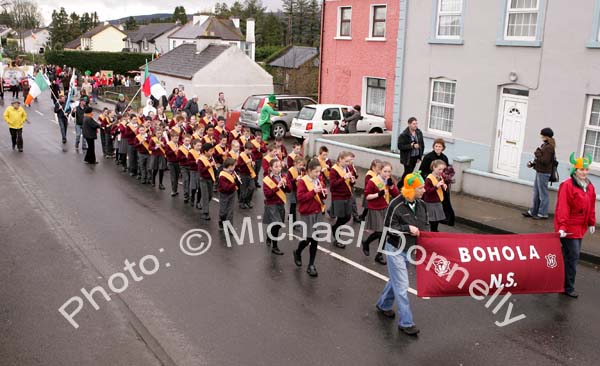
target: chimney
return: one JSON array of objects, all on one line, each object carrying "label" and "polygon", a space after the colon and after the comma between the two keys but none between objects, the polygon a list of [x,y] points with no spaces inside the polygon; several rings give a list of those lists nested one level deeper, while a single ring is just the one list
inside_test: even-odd
[{"label": "chimney", "polygon": [[240,18],[238,17],[232,17],[230,18],[237,29],[241,28],[240,27]]},{"label": "chimney", "polygon": [[254,62],[255,58],[255,21],[252,17],[247,19],[246,28],[246,48],[245,52]]},{"label": "chimney", "polygon": [[193,15],[193,25],[201,25],[205,23],[208,19],[209,17],[210,16],[205,14],[201,14],[199,15]]}]

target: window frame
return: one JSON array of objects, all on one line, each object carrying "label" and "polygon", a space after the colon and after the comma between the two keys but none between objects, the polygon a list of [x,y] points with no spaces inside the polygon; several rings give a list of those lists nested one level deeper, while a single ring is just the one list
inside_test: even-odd
[{"label": "window frame", "polygon": [[547,0],[537,0],[537,15],[538,13],[535,37],[507,37],[506,35],[508,31],[509,9],[511,0],[502,0],[501,3],[502,6],[501,11],[502,16],[500,17],[498,27],[496,43],[497,46],[533,47],[537,48],[542,47],[545,22],[545,16],[547,5]]},{"label": "window frame", "polygon": [[[583,128],[583,132],[581,144],[580,149],[580,156],[584,156],[585,150],[587,132],[592,131],[596,132],[600,134],[600,126],[591,126],[589,122],[591,117],[592,109],[593,104],[594,100],[598,100],[600,103],[600,95],[587,95],[587,101],[585,119]],[[592,167],[596,169],[600,169],[600,162],[592,161]]]},{"label": "window frame", "polygon": [[[436,23],[435,30],[435,38],[438,39],[457,40],[462,38],[462,28],[463,20],[464,0],[461,0],[461,8],[459,12],[446,12],[442,13],[441,5],[444,0],[437,0],[436,18],[435,19]],[[460,33],[457,35],[441,35],[439,31],[440,29],[440,18],[443,16],[456,16],[460,16]]]},{"label": "window frame", "polygon": [[[342,40],[352,40],[352,6],[338,6],[337,22],[337,26],[336,35],[335,39]],[[342,35],[342,23],[349,23],[350,27],[349,34],[347,35]],[[344,10],[350,10],[350,20],[343,20]]]},{"label": "window frame", "polygon": [[[387,93],[387,86],[388,82],[386,78],[369,76],[364,76],[364,86],[363,93],[364,97],[363,100],[364,112],[365,114],[384,118],[385,116],[386,105]],[[369,106],[369,88],[381,89],[384,90],[383,107],[383,113],[382,115],[370,113]],[[369,80],[378,80],[378,86],[369,86]],[[385,82],[385,87],[381,87],[380,84],[381,80]]]},{"label": "window frame", "polygon": [[[535,41],[537,33],[537,29],[539,25],[540,7],[540,0],[531,0],[536,2],[536,8],[517,8],[513,9],[511,6],[514,0],[507,0],[507,6],[505,16],[504,32],[503,33],[504,39],[510,41]],[[510,16],[516,14],[533,14],[536,13],[536,30],[534,35],[525,37],[523,36],[509,36],[508,33]]]},{"label": "window frame", "polygon": [[[456,111],[456,97],[457,81],[446,78],[431,78],[430,81],[430,95],[429,99],[427,117],[427,130],[432,133],[439,135],[446,136],[452,136],[455,125],[454,126]],[[452,131],[447,131],[436,129],[431,127],[431,113],[433,105],[448,108],[453,108],[454,112],[452,123]],[[434,86],[436,82],[450,83],[455,85],[454,92],[454,104],[449,104],[438,102],[433,102],[433,96]]]},{"label": "window frame", "polygon": [[596,48],[600,48],[600,0],[595,0],[593,19],[592,32],[589,40],[586,44],[586,47],[592,49]]},{"label": "window frame", "polygon": [[[369,26],[369,30],[368,37],[365,39],[368,41],[386,41],[387,33],[387,4],[371,4],[370,7]],[[375,34],[375,27],[376,23],[384,23],[384,34],[381,36]],[[383,20],[374,18],[376,17],[376,8],[385,8],[386,14]]]}]

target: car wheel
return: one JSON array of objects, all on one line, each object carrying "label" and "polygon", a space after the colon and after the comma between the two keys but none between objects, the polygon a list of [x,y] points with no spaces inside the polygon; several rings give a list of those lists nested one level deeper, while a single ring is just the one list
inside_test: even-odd
[{"label": "car wheel", "polygon": [[272,135],[274,138],[278,138],[281,137],[281,138],[285,137],[287,130],[286,125],[280,122],[276,122],[272,127]]},{"label": "car wheel", "polygon": [[369,133],[383,133],[383,130],[382,129],[377,127],[378,128],[374,128],[369,131]]}]

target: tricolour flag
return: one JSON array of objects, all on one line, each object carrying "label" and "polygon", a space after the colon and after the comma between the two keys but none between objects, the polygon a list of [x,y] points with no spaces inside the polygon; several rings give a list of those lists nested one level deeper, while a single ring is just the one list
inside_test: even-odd
[{"label": "tricolour flag", "polygon": [[144,74],[144,81],[142,87],[142,91],[145,96],[148,97],[151,95],[155,98],[158,99],[163,96],[167,95],[166,91],[158,79],[155,75],[149,73],[148,68],[148,64],[146,63]]},{"label": "tricolour flag", "polygon": [[28,106],[32,103],[34,99],[38,97],[44,90],[48,89],[49,85],[48,80],[43,76],[42,72],[39,71],[34,79],[32,76],[28,75],[30,86],[30,90],[28,95],[24,103]]},{"label": "tricolour flag", "polygon": [[76,71],[74,68],[72,71],[72,75],[69,84],[69,89],[64,112],[67,113],[70,111],[71,107],[71,102],[74,95],[75,89]]}]

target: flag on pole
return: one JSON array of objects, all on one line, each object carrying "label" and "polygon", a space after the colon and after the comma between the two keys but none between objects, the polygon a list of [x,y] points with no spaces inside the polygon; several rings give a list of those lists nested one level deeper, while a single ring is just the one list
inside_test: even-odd
[{"label": "flag on pole", "polygon": [[30,85],[30,90],[25,102],[28,107],[33,101],[36,98],[45,90],[49,88],[48,80],[43,76],[42,72],[38,72],[35,78],[28,74],[28,78]]},{"label": "flag on pole", "polygon": [[149,73],[148,68],[148,64],[146,63],[144,74],[144,80],[143,84],[142,89],[144,96],[149,97],[151,94],[154,98],[158,99],[163,96],[167,95],[166,91],[158,79],[155,75]]},{"label": "flag on pole", "polygon": [[75,85],[76,71],[77,70],[73,69],[71,78],[69,83],[69,87],[68,96],[65,105],[64,112],[67,113],[70,111],[71,107],[71,102],[74,95],[75,89]]}]

